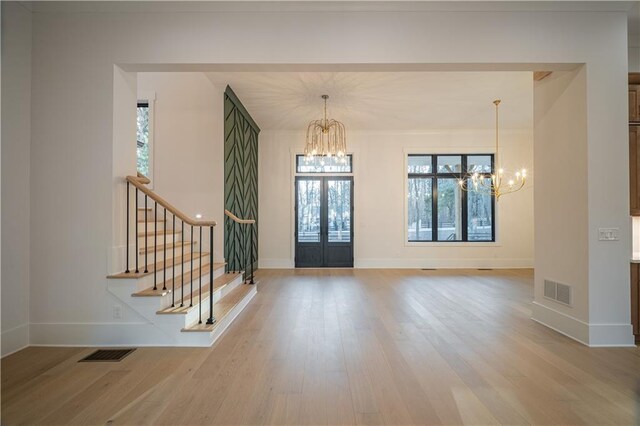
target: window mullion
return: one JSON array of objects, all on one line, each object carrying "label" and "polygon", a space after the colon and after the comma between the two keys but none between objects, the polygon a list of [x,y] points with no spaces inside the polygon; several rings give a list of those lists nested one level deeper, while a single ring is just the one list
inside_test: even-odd
[{"label": "window mullion", "polygon": [[437,202],[437,171],[436,167],[437,163],[437,156],[431,156],[432,162],[432,170],[434,173],[431,178],[432,200],[432,241],[438,241],[437,226],[438,209]]},{"label": "window mullion", "polygon": [[[496,200],[495,195],[491,195],[491,203],[492,207],[491,212],[491,223],[492,241],[495,242],[496,240],[496,225],[495,221],[496,213]],[[491,156],[491,174],[492,176],[495,172],[495,154]]]},{"label": "window mullion", "polygon": [[[468,240],[468,210],[467,206],[468,198],[468,192],[460,189],[461,197],[461,213],[462,241],[467,242]],[[464,174],[467,169],[467,156],[462,154],[461,159],[461,173],[459,178],[460,180],[464,178]]]}]

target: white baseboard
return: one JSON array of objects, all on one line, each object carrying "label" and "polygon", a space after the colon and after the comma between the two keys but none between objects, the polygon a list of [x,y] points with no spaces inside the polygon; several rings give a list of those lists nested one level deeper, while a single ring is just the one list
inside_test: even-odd
[{"label": "white baseboard", "polygon": [[633,333],[633,329],[631,324],[590,324],[589,327],[590,331],[589,346],[594,347],[635,347],[635,339]]},{"label": "white baseboard", "polygon": [[532,320],[537,322],[587,346],[594,347],[631,347],[635,346],[631,324],[591,324],[580,320],[534,301],[532,304]]},{"label": "white baseboard", "polygon": [[532,304],[532,319],[537,322],[562,334],[585,345],[589,345],[589,324],[585,322],[534,301]]},{"label": "white baseboard", "polygon": [[29,346],[29,324],[23,324],[11,329],[3,331],[1,334],[1,357],[5,357]]},{"label": "white baseboard", "polygon": [[31,333],[30,344],[36,346],[126,346],[130,345],[137,346],[173,346],[167,343],[167,336],[157,327],[150,323],[142,322],[117,322],[115,323],[32,323],[30,327]]},{"label": "white baseboard", "polygon": [[[428,268],[451,269],[466,269],[481,268],[504,269],[526,269],[533,268],[533,259],[529,258],[519,259],[488,259],[484,258],[476,259],[462,259],[458,258],[446,259],[432,259],[424,257],[420,258],[385,258],[379,259],[373,258],[355,259],[354,264],[354,268],[365,269],[413,269]],[[258,260],[260,269],[291,269],[295,267],[294,259],[262,258]]]},{"label": "white baseboard", "polygon": [[273,258],[271,259],[267,258],[259,258],[258,264],[260,269],[291,269],[295,267],[294,261],[291,259],[283,259]]},{"label": "white baseboard", "polygon": [[502,259],[488,258],[431,258],[424,257],[420,258],[384,258],[380,259],[372,258],[356,258],[354,268],[371,269],[392,269],[396,268],[405,269],[435,268],[442,269],[474,269],[481,268],[504,269],[514,269],[533,268],[533,259],[527,258],[522,259],[516,258],[506,258]]}]

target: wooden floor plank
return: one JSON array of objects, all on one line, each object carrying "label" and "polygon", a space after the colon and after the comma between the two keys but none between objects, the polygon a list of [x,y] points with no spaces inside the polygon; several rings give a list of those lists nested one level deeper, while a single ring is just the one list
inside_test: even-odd
[{"label": "wooden floor plank", "polygon": [[530,270],[456,271],[318,269],[314,270],[259,270],[259,292],[212,348],[140,348],[119,363],[77,363],[94,349],[30,347],[2,360],[2,424],[291,424],[638,424],[640,420],[640,350],[636,348],[588,348],[530,320],[534,278]]}]

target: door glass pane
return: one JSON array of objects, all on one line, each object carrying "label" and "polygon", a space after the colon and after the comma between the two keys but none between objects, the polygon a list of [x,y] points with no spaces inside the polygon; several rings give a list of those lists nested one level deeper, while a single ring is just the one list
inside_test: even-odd
[{"label": "door glass pane", "polygon": [[454,156],[447,155],[445,156],[437,156],[437,173],[460,173],[462,168],[461,163],[461,156],[458,155]]},{"label": "door glass pane", "polygon": [[[487,194],[483,194],[472,191],[468,193],[468,231],[468,241],[492,241],[492,201],[491,196]],[[471,185],[470,179],[467,185]]]},{"label": "door glass pane", "polygon": [[467,173],[491,173],[491,155],[468,155],[467,158]]},{"label": "door glass pane", "polygon": [[458,241],[462,239],[461,216],[461,191],[457,179],[437,179],[438,213],[437,217],[438,235],[438,241]]},{"label": "door glass pane", "polygon": [[320,242],[320,208],[321,180],[298,180],[298,201],[298,236],[297,238],[298,242]]},{"label": "door glass pane", "polygon": [[408,241],[432,241],[432,178],[408,178]]},{"label": "door glass pane", "polygon": [[432,166],[432,157],[429,155],[410,155],[408,158],[408,173],[419,173],[423,174],[428,173],[433,173]]},{"label": "door glass pane", "polygon": [[351,242],[351,181],[345,180],[327,180],[328,202],[327,210],[328,214],[328,242]]}]

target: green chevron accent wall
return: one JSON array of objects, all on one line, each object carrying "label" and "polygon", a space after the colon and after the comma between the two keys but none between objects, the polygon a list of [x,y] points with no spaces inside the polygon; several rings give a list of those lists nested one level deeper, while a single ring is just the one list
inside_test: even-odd
[{"label": "green chevron accent wall", "polygon": [[227,86],[224,96],[224,133],[225,137],[224,150],[225,161],[224,165],[225,183],[225,208],[239,217],[255,219],[257,223],[253,226],[237,224],[225,216],[224,231],[224,252],[228,271],[249,270],[251,244],[249,239],[253,238],[253,257],[254,261],[253,270],[257,269],[258,248],[258,136],[260,129],[240,101],[231,88]]}]

